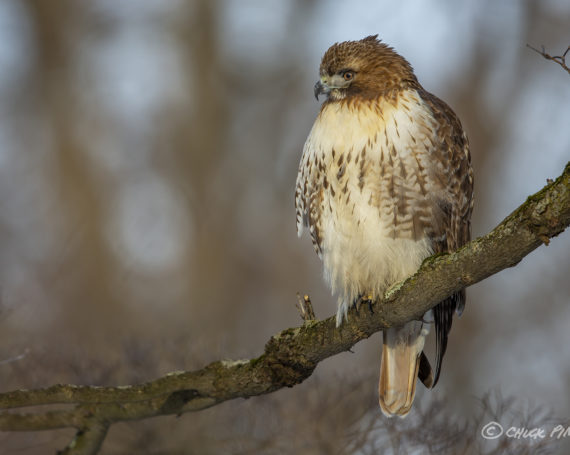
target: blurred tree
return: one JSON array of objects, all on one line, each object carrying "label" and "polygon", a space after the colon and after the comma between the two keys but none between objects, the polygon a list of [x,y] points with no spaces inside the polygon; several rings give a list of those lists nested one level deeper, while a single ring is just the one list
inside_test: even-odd
[{"label": "blurred tree", "polygon": [[[332,42],[377,33],[407,56],[418,71],[433,81],[430,91],[449,101],[462,120],[472,143],[476,179],[475,234],[485,232],[569,159],[567,73],[543,61],[524,44],[543,45],[553,53],[567,46],[568,2],[557,0],[405,3],[362,1],[340,3],[330,0],[279,2],[220,0],[57,1],[5,0],[0,3],[0,371],[2,391],[64,383],[108,385],[148,381],[174,369],[196,369],[217,358],[252,358],[269,336],[299,321],[293,307],[297,290],[311,293],[317,314],[329,314],[334,304],[321,279],[320,266],[305,242],[297,240],[294,229],[293,188],[301,148],[318,107],[311,94],[320,55]],[[454,349],[448,352],[446,376],[437,396],[448,396],[448,417],[477,415],[473,398],[499,382],[507,395],[528,396],[559,413],[570,407],[570,359],[545,354],[547,346],[567,343],[569,240],[562,237],[511,271],[502,273],[469,290],[472,303],[455,329]],[[377,374],[377,342],[359,343],[354,354],[323,361],[312,377],[298,387],[244,403],[233,402],[181,418],[175,426],[169,418],[114,426],[105,442],[104,453],[186,452],[203,453],[262,451],[265,443],[284,453],[293,439],[299,452],[324,453],[334,445],[351,432],[375,420],[373,391],[360,381]],[[68,444],[72,430],[57,430],[38,433],[0,433],[0,452],[24,455],[53,451]],[[349,399],[323,400],[338,395],[339,382],[354,390]],[[480,349],[491,338],[501,349]]]}]

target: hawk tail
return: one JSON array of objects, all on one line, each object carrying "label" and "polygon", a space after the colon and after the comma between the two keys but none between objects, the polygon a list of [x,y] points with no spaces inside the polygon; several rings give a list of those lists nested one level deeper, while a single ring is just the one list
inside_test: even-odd
[{"label": "hawk tail", "polygon": [[400,328],[389,328],[383,332],[383,345],[379,384],[379,402],[382,412],[389,417],[397,416],[404,417],[409,413],[414,399],[416,387],[416,380],[420,371],[422,382],[432,382],[431,369],[423,353],[424,342],[427,332],[421,321],[413,321]]}]

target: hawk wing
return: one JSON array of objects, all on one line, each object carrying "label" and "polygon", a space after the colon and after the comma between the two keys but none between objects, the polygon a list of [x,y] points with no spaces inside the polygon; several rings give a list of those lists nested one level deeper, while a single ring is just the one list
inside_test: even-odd
[{"label": "hawk wing", "polygon": [[[436,152],[437,158],[447,172],[447,179],[442,182],[446,188],[448,199],[436,201],[439,208],[437,221],[434,225],[434,231],[430,234],[434,254],[454,251],[470,240],[471,230],[470,219],[473,206],[473,175],[468,140],[456,115],[446,103],[428,92],[423,91],[419,93],[422,98],[431,109],[439,127],[437,133],[440,146]],[[436,345],[436,356],[435,373],[431,387],[435,386],[438,381],[443,357],[446,351],[448,336],[452,323],[454,312],[461,314],[465,305],[465,289],[454,294],[434,307],[433,312],[435,325]]]},{"label": "hawk wing", "polygon": [[316,154],[309,153],[313,145],[309,139],[305,144],[297,176],[295,194],[296,219],[297,233],[300,238],[304,227],[309,227],[310,233],[314,249],[321,259],[322,257],[321,243],[322,245],[320,214],[323,202],[323,187],[320,183],[321,179],[324,178],[325,170],[324,163],[320,162]]}]

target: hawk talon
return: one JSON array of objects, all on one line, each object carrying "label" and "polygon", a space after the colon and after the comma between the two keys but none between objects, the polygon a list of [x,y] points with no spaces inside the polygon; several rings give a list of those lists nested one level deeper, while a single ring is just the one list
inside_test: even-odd
[{"label": "hawk talon", "polygon": [[373,297],[369,295],[364,299],[362,300],[362,304],[366,303],[368,307],[370,314],[374,314],[373,308],[373,304],[374,302],[372,298]]},{"label": "hawk talon", "polygon": [[374,302],[372,298],[372,295],[361,295],[356,299],[355,299],[352,305],[352,307],[355,311],[358,316],[360,307],[364,304],[367,304],[370,314],[374,314],[373,308],[373,304]]},{"label": "hawk talon", "polygon": [[355,312],[358,316],[359,314],[359,309],[361,298],[362,297],[358,297],[358,298],[354,300],[351,306],[351,307]]}]

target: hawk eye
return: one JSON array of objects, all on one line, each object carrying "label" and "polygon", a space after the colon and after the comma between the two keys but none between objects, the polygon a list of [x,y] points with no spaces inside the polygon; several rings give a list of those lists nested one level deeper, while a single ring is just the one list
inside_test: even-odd
[{"label": "hawk eye", "polygon": [[351,81],[354,77],[354,72],[350,71],[347,71],[343,73],[343,77],[345,81]]}]

